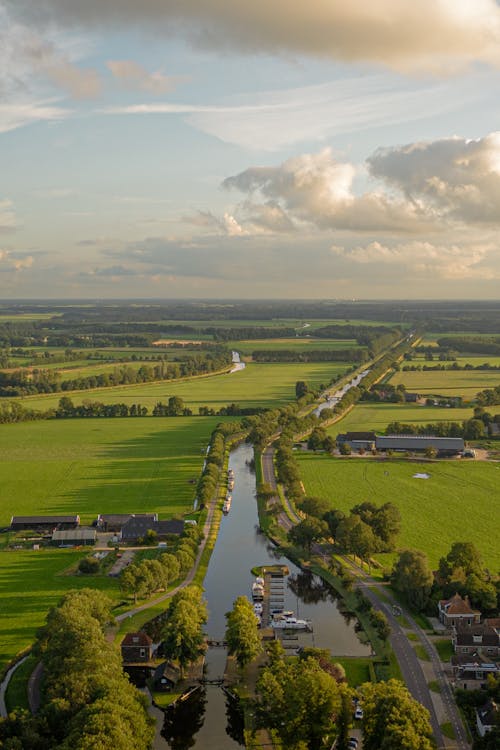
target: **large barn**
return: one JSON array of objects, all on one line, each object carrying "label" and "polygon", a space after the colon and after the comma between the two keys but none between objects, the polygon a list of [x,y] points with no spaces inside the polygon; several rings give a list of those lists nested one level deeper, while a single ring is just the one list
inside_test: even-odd
[{"label": "large barn", "polygon": [[430,447],[434,448],[440,456],[450,455],[450,456],[459,454],[463,452],[465,447],[463,438],[455,437],[420,436],[408,435],[391,435],[389,436],[377,436],[375,442],[377,450],[382,451],[392,450],[395,451],[410,451],[415,452],[424,451]]}]

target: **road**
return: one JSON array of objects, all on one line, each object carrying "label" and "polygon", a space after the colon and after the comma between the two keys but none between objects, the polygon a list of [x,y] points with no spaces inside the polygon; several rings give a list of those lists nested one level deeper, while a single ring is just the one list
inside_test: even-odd
[{"label": "road", "polygon": [[[441,662],[434,646],[425,633],[405,610],[404,615],[430,657],[436,679],[440,686],[444,709],[455,733],[455,741],[454,745],[444,739],[427,680],[413,646],[400,624],[392,612],[392,604],[397,602],[384,602],[370,589],[378,583],[366,574],[362,568],[355,566],[358,577],[358,585],[375,610],[381,611],[387,618],[391,627],[390,643],[399,664],[403,678],[411,695],[429,711],[432,729],[438,748],[450,748],[454,746],[458,750],[470,750],[465,730],[449,684],[442,668]],[[278,493],[274,465],[274,448],[270,444],[262,454],[263,480],[276,490],[276,495],[272,500],[273,504],[280,503],[281,509],[278,514],[278,523],[286,531],[301,520],[290,504],[288,498],[284,497],[285,508],[281,503]],[[353,566],[352,560],[348,560],[349,565]]]}]

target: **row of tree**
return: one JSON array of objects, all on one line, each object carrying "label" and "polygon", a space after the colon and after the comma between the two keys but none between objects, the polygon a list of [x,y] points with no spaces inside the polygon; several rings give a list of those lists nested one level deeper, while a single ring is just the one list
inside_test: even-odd
[{"label": "row of tree", "polygon": [[[467,440],[477,440],[483,438],[487,433],[486,424],[482,419],[473,418],[459,422],[447,421],[424,424],[403,423],[397,421],[389,423],[386,428],[387,435],[414,435],[444,437],[462,437]],[[493,417],[491,421],[497,420]]]},{"label": "row of tree", "polygon": [[82,589],[65,595],[58,606],[49,612],[46,624],[39,633],[33,651],[42,661],[44,669],[44,700],[40,710],[34,717],[24,712],[15,712],[6,720],[0,720],[0,746],[8,750],[87,750],[91,747],[103,750],[134,750],[151,748],[154,735],[153,721],[148,716],[146,699],[129,681],[123,673],[120,652],[105,638],[104,627],[113,620],[110,613],[111,601],[103,593],[90,589]]},{"label": "row of tree", "polygon": [[494,365],[488,362],[475,365],[468,363],[461,365],[457,362],[453,362],[452,364],[420,365],[421,364],[413,365],[405,365],[400,369],[404,372],[427,371],[470,371],[474,370],[481,371],[496,371],[500,370],[500,365]]},{"label": "row of tree", "polygon": [[488,406],[500,404],[500,384],[491,389],[486,389],[476,394],[476,400],[479,405],[484,406]]},{"label": "row of tree", "polygon": [[489,354],[500,355],[500,336],[464,336],[442,337],[437,340],[437,343],[440,348],[451,348],[461,353]]}]

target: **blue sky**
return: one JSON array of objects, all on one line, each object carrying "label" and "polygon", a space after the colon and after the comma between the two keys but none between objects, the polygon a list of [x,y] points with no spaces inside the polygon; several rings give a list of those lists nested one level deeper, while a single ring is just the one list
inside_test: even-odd
[{"label": "blue sky", "polygon": [[367,298],[497,297],[500,273],[497,239],[500,219],[500,117],[497,93],[500,81],[500,12],[494,0],[405,0],[299,1],[179,0],[37,0],[0,0],[0,293],[5,297],[312,297]]}]

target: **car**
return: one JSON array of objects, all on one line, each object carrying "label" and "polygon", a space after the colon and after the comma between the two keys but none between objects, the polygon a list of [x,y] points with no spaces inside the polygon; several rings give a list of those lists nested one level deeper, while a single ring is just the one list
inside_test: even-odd
[{"label": "car", "polygon": [[353,748],[353,749],[357,748],[357,747],[359,743],[358,739],[354,737],[350,737],[348,741],[348,748]]},{"label": "car", "polygon": [[363,710],[362,708],[358,706],[355,711],[354,714],[354,718],[359,720],[363,719]]}]

